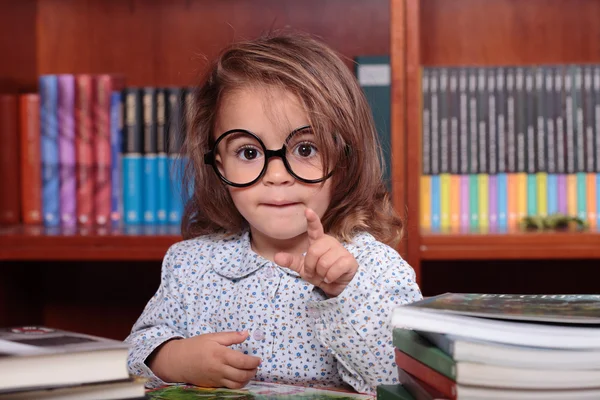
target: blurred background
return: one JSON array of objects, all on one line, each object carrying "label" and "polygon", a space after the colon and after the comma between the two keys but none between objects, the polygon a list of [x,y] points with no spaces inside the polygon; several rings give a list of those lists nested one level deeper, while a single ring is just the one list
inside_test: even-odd
[{"label": "blurred background", "polygon": [[158,286],[162,258],[170,245],[181,240],[179,225],[186,192],[181,189],[180,144],[188,126],[186,109],[201,71],[225,44],[285,27],[316,35],[338,51],[357,78],[371,106],[385,156],[385,177],[395,206],[405,219],[405,232],[398,251],[415,268],[424,296],[448,292],[523,293],[599,293],[600,235],[598,229],[600,191],[600,0],[4,0],[0,0],[0,326],[38,324],[123,339]]}]

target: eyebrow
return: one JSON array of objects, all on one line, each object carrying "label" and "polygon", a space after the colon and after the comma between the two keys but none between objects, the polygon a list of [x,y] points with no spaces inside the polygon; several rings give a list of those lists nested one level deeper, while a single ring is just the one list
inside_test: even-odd
[{"label": "eyebrow", "polygon": [[285,140],[285,143],[287,143],[295,136],[299,134],[314,134],[311,126],[310,125],[306,125],[301,127],[294,130],[289,134]]}]

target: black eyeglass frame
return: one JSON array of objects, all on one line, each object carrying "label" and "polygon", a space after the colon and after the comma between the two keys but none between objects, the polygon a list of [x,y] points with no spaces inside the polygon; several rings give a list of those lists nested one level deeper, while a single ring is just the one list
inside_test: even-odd
[{"label": "black eyeglass frame", "polygon": [[[244,129],[234,129],[224,132],[216,141],[208,153],[204,154],[204,164],[211,165],[219,178],[225,183],[231,186],[238,187],[247,187],[253,185],[261,179],[268,168],[269,160],[274,157],[281,158],[288,173],[296,179],[304,183],[311,184],[319,183],[325,181],[333,175],[333,170],[323,177],[318,179],[306,179],[301,177],[294,173],[288,162],[286,155],[287,148],[285,143],[294,135],[298,132],[311,127],[307,125],[296,129],[289,134],[281,148],[277,150],[269,150],[258,136],[252,132]],[[233,133],[243,133],[251,136],[256,139],[262,148],[265,155],[265,160],[263,168],[259,174],[255,179],[248,183],[241,184],[230,181],[224,177],[218,169],[215,157],[215,150],[223,139]]]}]

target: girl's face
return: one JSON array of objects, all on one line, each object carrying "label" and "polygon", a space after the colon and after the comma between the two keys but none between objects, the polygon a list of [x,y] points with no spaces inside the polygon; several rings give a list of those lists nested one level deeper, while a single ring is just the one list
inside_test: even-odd
[{"label": "girl's face", "polygon": [[[331,184],[329,179],[323,184],[306,184],[296,179],[287,171],[281,158],[274,157],[269,159],[265,173],[257,182],[248,187],[239,188],[228,186],[233,201],[240,213],[249,224],[253,238],[261,237],[271,241],[296,239],[305,240],[307,224],[304,212],[307,207],[312,209],[322,218],[329,205],[331,197]],[[243,129],[258,135],[268,150],[277,150],[281,148],[291,132],[310,123],[298,98],[290,93],[276,87],[258,88],[250,87],[225,94],[222,100],[215,128],[215,140],[226,131],[234,129]],[[223,153],[230,157],[234,157],[235,166],[244,173],[251,170],[253,159],[261,164],[262,150],[236,142],[235,137]],[[287,152],[308,159],[318,153],[318,149],[310,144],[315,142],[310,133],[305,132]]]}]

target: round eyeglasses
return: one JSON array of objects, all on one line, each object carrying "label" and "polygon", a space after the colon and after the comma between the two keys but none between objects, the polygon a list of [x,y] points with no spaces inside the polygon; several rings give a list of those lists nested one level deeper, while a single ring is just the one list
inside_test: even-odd
[{"label": "round eyeglasses", "polygon": [[321,182],[327,179],[332,175],[323,164],[322,155],[319,151],[314,140],[314,135],[310,126],[303,126],[290,133],[279,150],[269,150],[258,136],[249,131],[241,129],[228,130],[219,137],[210,151],[203,156],[205,164],[211,165],[221,180],[227,184],[236,187],[247,187],[257,182],[266,172],[269,160],[273,157],[280,157],[287,171],[296,179],[302,182],[311,184]]}]

